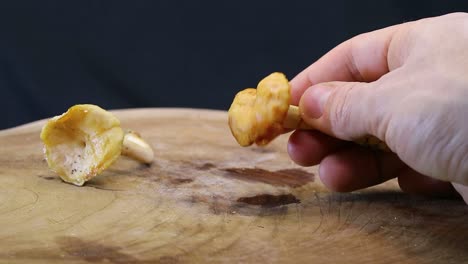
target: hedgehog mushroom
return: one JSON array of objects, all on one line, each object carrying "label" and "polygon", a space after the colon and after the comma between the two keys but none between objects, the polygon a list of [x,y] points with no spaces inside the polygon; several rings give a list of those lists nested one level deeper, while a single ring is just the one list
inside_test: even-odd
[{"label": "hedgehog mushroom", "polygon": [[287,114],[290,102],[290,88],[289,83],[284,74],[280,73],[273,73],[268,76],[259,82],[257,89],[249,88],[239,92],[235,97],[233,102],[229,110],[229,126],[233,135],[241,146],[248,146],[254,143],[261,146],[267,144],[279,135],[286,131],[283,125],[283,122]]},{"label": "hedgehog mushroom", "polygon": [[[315,128],[303,122],[300,115],[298,107],[290,104],[290,85],[285,75],[276,71],[260,81],[256,89],[250,88],[240,91],[235,97],[228,112],[228,119],[230,130],[240,146],[249,146],[255,143],[260,146],[266,145],[280,135],[294,129],[313,130]],[[372,136],[369,136],[356,140],[356,143],[385,151],[389,150],[385,143]]]},{"label": "hedgehog mushroom", "polygon": [[87,181],[94,177],[111,165],[121,154],[126,155],[139,161],[146,163],[150,163],[153,159],[154,154],[151,148],[139,135],[134,132],[129,132],[125,133],[120,126],[120,121],[112,114],[97,106],[88,104],[71,106],[66,113],[52,118],[46,123],[42,129],[40,137],[43,142],[45,155],[47,161],[50,168],[55,172],[66,182],[81,186]]}]

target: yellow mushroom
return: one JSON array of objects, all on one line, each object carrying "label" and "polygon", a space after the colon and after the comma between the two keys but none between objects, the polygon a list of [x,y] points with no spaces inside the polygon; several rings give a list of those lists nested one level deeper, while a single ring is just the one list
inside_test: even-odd
[{"label": "yellow mushroom", "polygon": [[[249,146],[255,143],[260,146],[266,145],[280,135],[292,129],[297,129],[312,130],[316,128],[307,124],[302,120],[297,106],[290,105],[290,86],[285,74],[276,72],[269,75],[260,81],[256,89],[250,88],[241,91],[235,96],[228,113],[228,120],[231,131],[238,144],[242,146]],[[354,141],[359,144],[369,146],[375,149],[389,151],[387,145],[375,137],[371,136],[367,136]]]},{"label": "yellow mushroom", "polygon": [[273,73],[259,82],[257,89],[249,88],[242,91],[237,94],[229,110],[229,126],[233,135],[241,146],[248,146],[254,143],[258,145],[265,145],[279,135],[285,132],[283,125],[283,121],[288,111],[290,100],[290,89],[288,81],[283,73]]},{"label": "yellow mushroom", "polygon": [[97,175],[113,163],[121,154],[126,155],[144,163],[148,163],[152,162],[154,154],[150,146],[135,132],[129,132],[125,133],[120,126],[120,122],[114,115],[95,105],[85,104],[72,106],[65,114],[51,118],[42,129],[40,137],[44,145],[44,153],[50,169],[57,173],[64,181],[81,187],[84,183]]}]

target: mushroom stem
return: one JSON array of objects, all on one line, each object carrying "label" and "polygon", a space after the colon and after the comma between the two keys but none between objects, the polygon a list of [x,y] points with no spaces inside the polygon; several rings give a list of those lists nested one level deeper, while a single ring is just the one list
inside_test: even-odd
[{"label": "mushroom stem", "polygon": [[127,131],[124,136],[122,148],[122,154],[139,161],[148,164],[152,162],[154,157],[154,154],[152,149],[147,142],[144,141],[138,133],[131,131]]},{"label": "mushroom stem", "polygon": [[[315,130],[315,128],[311,125],[304,122],[299,112],[299,108],[293,105],[289,105],[288,111],[284,120],[283,121],[283,127],[287,129]],[[390,151],[386,143],[377,138],[373,136],[365,136],[365,137],[354,140],[355,143],[365,146],[372,147],[370,148],[386,151]]]},{"label": "mushroom stem", "polygon": [[309,125],[303,121],[300,115],[298,106],[290,105],[287,112],[285,119],[283,121],[283,127],[287,129],[295,129],[312,130],[315,128],[310,125]]}]

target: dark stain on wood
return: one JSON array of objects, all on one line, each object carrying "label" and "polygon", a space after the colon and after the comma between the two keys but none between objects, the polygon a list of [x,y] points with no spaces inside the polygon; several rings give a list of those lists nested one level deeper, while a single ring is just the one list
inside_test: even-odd
[{"label": "dark stain on wood", "polygon": [[59,245],[60,249],[70,257],[82,259],[88,262],[94,262],[98,263],[105,262],[117,264],[124,263],[142,263],[144,262],[128,254],[122,252],[122,247],[110,246],[105,245],[95,242],[89,241],[85,241],[77,237],[61,236],[63,237],[59,237],[54,241]]},{"label": "dark stain on wood", "polygon": [[142,163],[139,167],[139,169],[147,169],[152,167],[154,163]]},{"label": "dark stain on wood", "polygon": [[301,202],[295,196],[286,194],[287,195],[261,195],[250,197],[242,197],[235,200],[231,200],[223,196],[217,195],[192,195],[187,202],[191,204],[204,204],[208,206],[208,210],[213,214],[218,215],[226,214],[227,215],[262,216],[270,216],[283,215],[287,213],[289,207],[281,205],[286,205]]},{"label": "dark stain on wood", "polygon": [[[254,201],[249,200],[249,198],[238,198],[240,199],[225,197],[227,196],[212,193],[210,194],[201,193],[197,193],[192,195],[184,201],[192,205],[199,204],[207,206],[208,211],[215,215],[224,215],[222,214],[232,215],[236,214],[248,216],[271,215],[284,214],[286,210],[275,210],[282,207],[266,206],[259,206],[260,204],[255,205]],[[247,202],[238,202],[245,200]],[[267,201],[264,202],[268,203]]]},{"label": "dark stain on wood", "polygon": [[190,196],[190,197],[188,201],[190,204],[206,204],[209,208],[210,212],[211,212],[216,215],[227,213],[231,213],[231,203],[226,199],[222,197],[217,195],[212,195],[197,194]]},{"label": "dark stain on wood", "polygon": [[251,151],[255,153],[270,153],[277,152],[273,149],[264,147],[254,147],[250,148]]},{"label": "dark stain on wood", "polygon": [[187,178],[169,178],[169,182],[174,185],[178,185],[185,184],[193,182],[193,179]]},{"label": "dark stain on wood", "polygon": [[254,205],[263,207],[267,208],[276,207],[284,205],[296,203],[300,203],[300,200],[295,197],[294,195],[290,194],[273,195],[269,194],[259,194],[261,195],[257,195],[249,197],[242,197],[237,199],[237,202],[244,203],[251,205]]},{"label": "dark stain on wood", "polygon": [[196,169],[204,171],[209,170],[217,167],[212,163],[207,162],[209,163],[204,163],[198,166],[196,166]]},{"label": "dark stain on wood", "polygon": [[300,169],[288,169],[273,171],[269,171],[264,169],[256,168],[228,168],[224,169],[228,174],[229,177],[234,177],[239,179],[252,181],[256,181],[278,186],[282,186],[299,187],[314,181],[314,174]]}]

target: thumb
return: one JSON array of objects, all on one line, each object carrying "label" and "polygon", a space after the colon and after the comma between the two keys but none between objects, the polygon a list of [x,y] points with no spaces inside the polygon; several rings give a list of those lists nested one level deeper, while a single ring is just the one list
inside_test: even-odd
[{"label": "thumb", "polygon": [[[376,136],[372,128],[378,127],[377,112],[375,101],[372,98],[375,90],[370,87],[373,83],[345,82],[329,82],[315,85],[307,89],[302,96],[300,100],[299,107],[302,119],[309,125],[326,134],[345,140],[353,140],[368,135],[372,135]],[[378,109],[382,109],[381,105]]]}]

